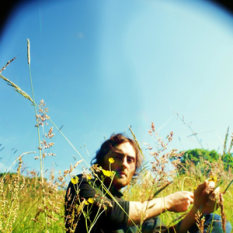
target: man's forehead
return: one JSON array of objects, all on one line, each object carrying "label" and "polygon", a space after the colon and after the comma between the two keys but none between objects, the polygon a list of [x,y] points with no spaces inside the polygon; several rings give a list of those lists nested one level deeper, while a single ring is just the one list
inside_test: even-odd
[{"label": "man's forehead", "polygon": [[136,152],[132,145],[128,142],[126,142],[121,144],[120,144],[116,146],[113,148],[112,149],[113,152],[124,154],[126,156],[128,156],[136,158]]}]

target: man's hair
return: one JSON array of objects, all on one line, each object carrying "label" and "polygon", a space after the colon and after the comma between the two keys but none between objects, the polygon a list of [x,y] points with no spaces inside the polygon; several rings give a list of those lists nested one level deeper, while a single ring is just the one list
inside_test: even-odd
[{"label": "man's hair", "polygon": [[141,166],[143,159],[139,149],[137,145],[134,140],[127,137],[120,133],[119,134],[115,134],[111,135],[111,137],[102,144],[100,148],[96,153],[96,155],[91,161],[91,165],[96,164],[100,165],[101,167],[104,158],[107,153],[114,147],[126,142],[129,142],[134,149],[136,154],[136,167],[135,174],[133,175],[137,175],[138,172],[141,167]]}]

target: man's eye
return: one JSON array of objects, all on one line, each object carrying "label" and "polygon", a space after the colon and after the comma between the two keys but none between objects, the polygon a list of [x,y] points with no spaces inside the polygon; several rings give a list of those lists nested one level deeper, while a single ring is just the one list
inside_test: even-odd
[{"label": "man's eye", "polygon": [[114,158],[117,159],[121,159],[121,156],[119,155],[115,155]]},{"label": "man's eye", "polygon": [[133,163],[134,161],[134,159],[130,158],[128,158],[128,163]]}]

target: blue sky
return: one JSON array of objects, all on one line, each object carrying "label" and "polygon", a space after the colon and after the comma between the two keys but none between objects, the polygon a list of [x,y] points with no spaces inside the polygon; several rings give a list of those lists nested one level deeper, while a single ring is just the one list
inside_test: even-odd
[{"label": "blue sky", "polygon": [[[184,117],[185,122],[191,126],[201,141],[204,148],[221,152],[226,131],[229,125],[231,134],[233,127],[233,111],[231,105],[233,97],[232,87],[233,61],[233,39],[232,16],[214,5],[204,1],[158,0],[111,0],[100,0],[72,1],[42,1],[23,6],[13,13],[0,38],[0,68],[14,57],[18,57],[1,74],[18,85],[31,96],[29,72],[27,61],[27,37],[31,41],[31,69],[36,103],[44,99],[49,110],[49,115],[58,127],[63,126],[62,131],[89,163],[102,142],[114,132],[125,132],[130,136],[128,126],[132,125],[132,128],[140,142],[153,142],[147,132],[152,121],[163,139],[170,131],[174,131],[174,139],[169,147],[181,150],[200,148],[199,144],[188,127],[177,118],[176,113]],[[37,151],[38,141],[33,107],[30,102],[18,94],[2,80],[0,80],[0,102],[1,108],[0,125],[0,167],[2,171],[11,165],[22,152]],[[45,169],[53,166],[58,170],[68,169],[71,163],[75,163],[73,156],[80,158],[60,133],[54,130],[55,136],[53,140],[55,144],[49,151],[57,154],[56,158],[45,158]],[[24,159],[25,167],[39,171],[39,161],[34,160],[34,155],[26,155]],[[145,150],[147,161],[151,159]]]}]

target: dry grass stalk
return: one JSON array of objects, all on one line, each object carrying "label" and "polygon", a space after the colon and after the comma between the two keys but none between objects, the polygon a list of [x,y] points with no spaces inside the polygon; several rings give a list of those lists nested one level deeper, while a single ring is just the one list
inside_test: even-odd
[{"label": "dry grass stalk", "polygon": [[[157,144],[156,149],[155,151],[152,151],[153,147],[149,144],[145,143],[147,147],[147,149],[152,152],[150,152],[150,155],[154,157],[155,162],[151,162],[152,166],[152,171],[154,175],[155,179],[155,184],[156,184],[158,188],[167,184],[168,180],[168,179],[173,177],[176,171],[170,171],[166,170],[166,168],[171,158],[171,156],[174,157],[178,154],[174,152],[177,150],[171,150],[171,152],[167,152],[168,142],[169,144],[172,140],[173,136],[173,132],[169,132],[171,133],[167,136],[167,142],[165,142],[159,137],[158,132],[155,131],[155,127],[153,121],[151,124],[151,130],[148,131],[150,136],[154,136],[154,140]],[[176,161],[176,165],[180,162]]]},{"label": "dry grass stalk", "polygon": [[21,176],[21,174],[20,170],[22,166],[22,158],[20,155],[19,160],[19,165],[16,174],[12,174],[11,178],[9,179],[6,175],[0,179],[0,197],[1,207],[0,230],[4,230],[4,232],[12,232],[13,228],[13,224],[15,223],[18,216],[19,209],[20,203],[19,197],[22,190],[25,186],[25,178]]},{"label": "dry grass stalk", "polygon": [[200,232],[200,233],[204,233],[204,227],[205,217],[203,216],[202,218],[202,215],[199,211],[198,209],[198,211],[195,215],[196,224]]},{"label": "dry grass stalk", "polygon": [[[45,105],[44,100],[41,100],[38,106],[38,114],[36,114],[37,123],[36,127],[40,127],[39,126],[43,127],[48,125],[47,120],[50,119],[50,118],[47,113],[49,112],[48,108],[45,108],[46,104]],[[45,153],[45,150],[52,147],[55,144],[52,142],[48,143],[45,139],[42,140],[44,141],[40,141],[40,145],[38,148],[38,150],[42,151],[42,156],[44,159],[47,155],[50,156],[55,156],[55,154],[53,153]],[[44,138],[50,139],[55,135],[53,132],[53,127],[51,127],[46,135],[46,133],[43,134]],[[37,156],[33,158],[37,159],[36,160],[40,158]],[[44,130],[43,131],[44,133]]]},{"label": "dry grass stalk", "polygon": [[230,135],[231,139],[230,145],[228,149],[228,153],[229,155],[233,145],[233,132],[231,136]]},{"label": "dry grass stalk", "polygon": [[79,160],[81,161],[76,162],[74,166],[75,169],[83,160]]},{"label": "dry grass stalk", "polygon": [[223,194],[221,192],[219,196],[220,204],[221,213],[222,223],[222,228],[224,232],[225,233],[226,233],[226,216],[224,210],[223,198]]},{"label": "dry grass stalk", "polygon": [[176,112],[176,115],[178,118],[179,119],[183,122],[183,124],[187,126],[190,130],[192,132],[192,136],[194,136],[197,140],[197,141],[201,147],[203,150],[204,148],[201,141],[197,135],[199,134],[193,130],[191,126],[191,124],[186,123],[185,119],[184,121],[184,116],[181,117],[178,112],[177,114]]},{"label": "dry grass stalk", "polygon": [[31,97],[18,86],[16,84],[12,82],[8,79],[1,75],[0,74],[0,78],[1,78],[7,82],[7,84],[14,88],[16,92],[17,92],[23,96],[25,98],[29,100],[34,104],[34,102]]},{"label": "dry grass stalk", "polygon": [[140,144],[139,144],[137,139],[134,133],[135,132],[133,132],[131,127],[129,127],[129,129],[131,133],[138,148],[140,152],[140,153],[145,160],[145,157],[140,146]]},{"label": "dry grass stalk", "polygon": [[228,126],[227,131],[225,137],[223,151],[223,155],[225,155],[226,151],[226,147],[228,139],[229,132],[229,128]]},{"label": "dry grass stalk", "polygon": [[30,66],[30,41],[31,40],[27,39],[27,57],[28,63]]},{"label": "dry grass stalk", "polygon": [[0,75],[2,71],[5,70],[8,65],[16,59],[16,57],[14,57],[14,58],[7,62],[5,66],[0,70]]}]

